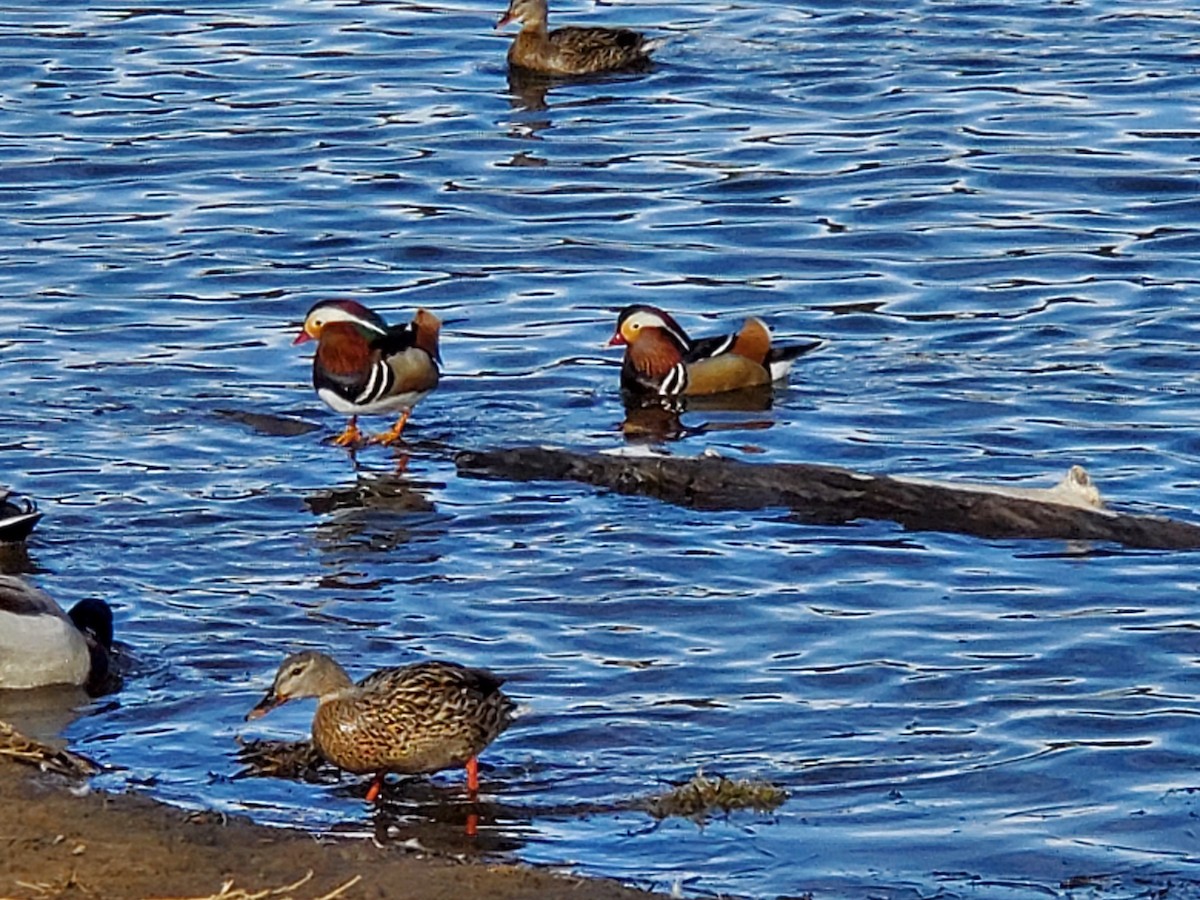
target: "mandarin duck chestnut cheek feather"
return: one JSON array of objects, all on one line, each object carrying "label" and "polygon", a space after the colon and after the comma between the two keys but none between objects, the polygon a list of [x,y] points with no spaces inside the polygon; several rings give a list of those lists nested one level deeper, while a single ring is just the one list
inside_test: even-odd
[{"label": "mandarin duck chestnut cheek feather", "polygon": [[316,339],[317,347],[313,362],[313,385],[319,397],[331,408],[350,417],[344,432],[333,441],[340,446],[355,447],[364,440],[357,426],[357,416],[364,414],[400,413],[392,429],[370,438],[371,443],[392,444],[399,440],[406,421],[417,403],[437,387],[440,375],[439,335],[441,322],[432,312],[419,308],[408,325],[390,326],[377,314],[351,299],[319,302],[309,310],[295,345]]},{"label": "mandarin duck chestnut cheek feather", "polygon": [[513,22],[521,22],[522,29],[510,47],[507,56],[509,65],[529,71],[552,75],[579,75],[641,69],[649,66],[651,53],[661,45],[662,41],[645,39],[640,33],[624,28],[584,27],[570,26],[547,30],[547,0],[511,0],[508,9],[496,24],[497,30]]},{"label": "mandarin duck chestnut cheek feather", "polygon": [[786,377],[795,359],[819,346],[820,341],[772,347],[770,333],[758,318],[748,318],[739,332],[693,341],[671,315],[653,306],[637,304],[625,307],[619,314],[615,332],[608,346],[625,346],[621,375],[622,390],[635,395],[655,395],[663,397],[704,396],[770,384]]},{"label": "mandarin duck chestnut cheek feather", "polygon": [[356,774],[375,774],[365,799],[375,802],[387,773],[418,774],[465,766],[469,792],[479,790],[477,755],[511,724],[517,705],[499,690],[503,679],[489,672],[444,661],[432,661],[400,667],[380,669],[355,684],[337,662],[323,653],[307,651],[286,657],[266,695],[246,716],[249,721],[294,698],[317,697],[319,701],[312,725],[313,743],[320,754],[332,764]]}]

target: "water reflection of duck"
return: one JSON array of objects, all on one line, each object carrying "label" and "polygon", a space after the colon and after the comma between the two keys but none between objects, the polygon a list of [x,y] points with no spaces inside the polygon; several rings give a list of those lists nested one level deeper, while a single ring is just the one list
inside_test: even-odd
[{"label": "water reflection of duck", "polygon": [[321,301],[309,310],[295,344],[317,339],[318,343],[313,365],[313,383],[319,397],[333,410],[351,416],[345,430],[333,443],[353,448],[363,440],[357,426],[358,414],[401,413],[393,428],[370,439],[372,443],[390,444],[397,441],[412,410],[421,399],[437,387],[439,379],[439,342],[440,320],[430,311],[419,308],[410,324],[389,327],[379,315],[352,300]]},{"label": "water reflection of duck", "polygon": [[740,419],[735,422],[712,421],[686,426],[682,422],[682,414],[688,412],[762,412],[771,409],[774,399],[771,385],[761,385],[713,395],[689,397],[664,397],[654,394],[624,392],[625,417],[621,426],[622,433],[631,441],[657,441],[678,440],[685,437],[730,430],[742,431],[769,428],[773,422],[762,419]]},{"label": "water reflection of duck", "polygon": [[89,598],[77,603],[68,614],[46,593],[11,575],[0,575],[0,689],[26,689],[58,684],[82,686],[90,693],[101,693],[110,686],[110,653],[112,649],[113,628],[111,607],[101,599]]},{"label": "water reflection of duck", "polygon": [[8,490],[0,489],[0,543],[25,541],[42,516],[29,499],[17,500]]},{"label": "water reflection of duck", "polygon": [[533,71],[558,75],[582,75],[611,71],[640,69],[649,66],[651,53],[661,45],[662,40],[647,40],[641,33],[624,28],[566,26],[549,31],[547,25],[547,0],[512,0],[506,12],[497,23],[496,28],[501,28],[512,22],[521,22],[522,28],[510,47],[507,56],[510,65]]},{"label": "water reflection of duck", "polygon": [[313,743],[324,758],[352,773],[376,775],[366,796],[369,803],[378,798],[386,773],[419,774],[466,766],[468,791],[478,791],[478,754],[511,724],[516,706],[500,689],[503,679],[486,671],[441,660],[377,670],[355,685],[341,666],[329,656],[310,650],[286,657],[265,697],[245,717],[253,720],[292,698],[316,697],[320,700],[312,724]]},{"label": "water reflection of duck", "polygon": [[655,307],[639,304],[625,307],[619,314],[616,330],[608,345],[626,347],[621,374],[622,390],[630,397],[697,397],[765,387],[785,378],[796,358],[820,346],[820,341],[772,347],[770,333],[760,320],[749,317],[739,332],[693,341],[672,316]]}]

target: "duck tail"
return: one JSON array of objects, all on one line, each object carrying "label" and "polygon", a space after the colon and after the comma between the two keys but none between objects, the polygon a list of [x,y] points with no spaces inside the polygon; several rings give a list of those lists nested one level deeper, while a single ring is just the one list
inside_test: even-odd
[{"label": "duck tail", "polygon": [[779,381],[787,376],[795,361],[800,357],[820,347],[824,342],[819,340],[805,343],[772,347],[767,356],[766,363],[772,381]]}]

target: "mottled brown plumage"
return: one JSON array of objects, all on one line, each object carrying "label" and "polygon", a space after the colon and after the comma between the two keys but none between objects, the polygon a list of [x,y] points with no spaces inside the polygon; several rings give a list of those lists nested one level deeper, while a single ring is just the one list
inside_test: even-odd
[{"label": "mottled brown plumage", "polygon": [[643,68],[650,63],[650,54],[659,46],[660,41],[646,39],[638,32],[624,28],[586,27],[568,26],[549,31],[547,25],[547,0],[511,0],[507,11],[497,24],[497,29],[515,21],[522,23],[522,29],[510,47],[507,56],[510,65],[532,71],[555,75],[580,75]]},{"label": "mottled brown plumage", "polygon": [[272,688],[246,718],[256,718],[290,699],[309,696],[320,698],[311,729],[315,747],[326,760],[352,773],[377,773],[368,799],[374,799],[385,773],[419,774],[467,765],[470,789],[475,757],[511,724],[516,704],[498,689],[504,680],[490,672],[444,661],[433,661],[379,670],[354,684],[341,666],[329,656],[312,650],[287,656],[277,672]]}]

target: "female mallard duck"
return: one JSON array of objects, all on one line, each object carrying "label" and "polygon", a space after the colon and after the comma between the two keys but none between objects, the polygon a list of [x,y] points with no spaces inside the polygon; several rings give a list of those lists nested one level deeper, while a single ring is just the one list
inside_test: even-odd
[{"label": "female mallard duck", "polygon": [[490,672],[445,661],[432,661],[378,670],[354,685],[344,669],[329,656],[312,650],[289,655],[280,667],[266,696],[245,717],[253,720],[289,700],[302,697],[320,698],[312,725],[313,745],[332,764],[356,774],[376,774],[366,796],[369,803],[378,798],[386,773],[419,774],[466,766],[468,791],[478,791],[478,754],[510,725],[517,705],[498,689],[504,680]]},{"label": "female mallard duck", "polygon": [[112,611],[106,602],[95,598],[85,599],[74,606],[68,615],[50,596],[15,576],[0,575],[0,689],[24,689],[56,684],[82,685],[89,693],[101,693],[108,684],[109,656],[112,645]]},{"label": "female mallard duck", "polygon": [[508,10],[497,23],[496,28],[501,28],[512,22],[521,22],[523,27],[510,47],[507,56],[509,64],[523,69],[554,75],[582,75],[644,67],[650,63],[650,54],[662,44],[661,40],[647,40],[640,33],[623,28],[585,27],[569,26],[547,31],[547,0],[511,0]]}]

